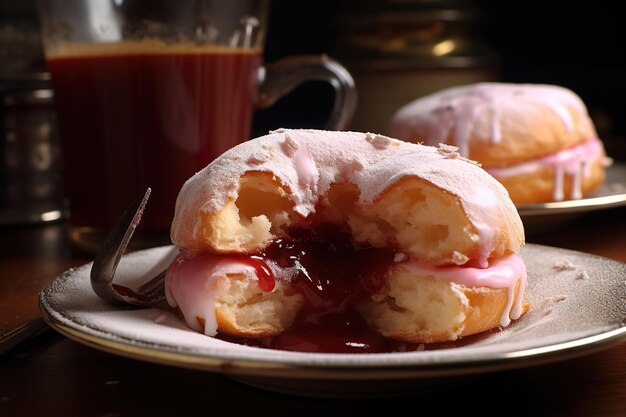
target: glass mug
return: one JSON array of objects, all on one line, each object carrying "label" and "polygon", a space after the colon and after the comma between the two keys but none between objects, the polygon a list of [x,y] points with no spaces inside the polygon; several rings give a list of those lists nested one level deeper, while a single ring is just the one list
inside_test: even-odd
[{"label": "glass mug", "polygon": [[268,107],[298,85],[308,80],[327,81],[336,89],[335,102],[326,128],[337,131],[346,128],[355,108],[356,94],[351,76],[339,63],[322,56],[295,56],[267,65],[262,64],[262,48],[269,2],[253,0],[42,0],[39,5],[47,64],[52,77],[63,155],[66,193],[69,198],[73,241],[84,250],[95,252],[107,233],[129,204],[151,186],[153,194],[133,243],[139,247],[169,243],[168,232],[173,217],[176,197],[184,181],[230,147],[250,138],[253,108]]}]

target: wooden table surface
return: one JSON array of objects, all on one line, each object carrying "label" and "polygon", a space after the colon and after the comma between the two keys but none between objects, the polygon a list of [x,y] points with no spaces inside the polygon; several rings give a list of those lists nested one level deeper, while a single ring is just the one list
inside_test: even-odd
[{"label": "wooden table surface", "polygon": [[[207,414],[228,410],[238,414],[322,415],[326,413],[349,415],[367,411],[389,413],[399,410],[418,415],[428,415],[441,412],[462,414],[474,409],[482,413],[491,409],[501,415],[549,416],[626,416],[626,342],[587,356],[552,364],[486,374],[463,380],[456,385],[430,390],[425,389],[410,396],[383,399],[373,398],[355,400],[321,399],[284,395],[253,388],[234,381],[223,375],[152,364],[116,356],[81,345],[50,330],[22,344],[0,357],[0,416],[146,416]],[[0,230],[0,334],[16,324],[38,317],[37,293],[44,285],[67,268],[89,262],[92,256],[75,251],[70,244],[65,222],[45,225],[6,226]],[[553,228],[528,235],[526,241],[578,250],[626,262],[626,208],[622,207],[588,213],[564,225],[548,222]]]}]

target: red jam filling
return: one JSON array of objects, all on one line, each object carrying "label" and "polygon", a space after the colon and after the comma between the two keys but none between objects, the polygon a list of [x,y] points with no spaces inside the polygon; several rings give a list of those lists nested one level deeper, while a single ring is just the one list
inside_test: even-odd
[{"label": "red jam filling", "polygon": [[268,292],[272,291],[275,286],[275,279],[274,275],[270,269],[265,262],[263,257],[255,255],[249,256],[238,256],[234,255],[233,257],[237,259],[238,262],[243,263],[255,269],[259,285],[262,291]]},{"label": "red jam filling", "polygon": [[255,267],[261,288],[265,291],[271,291],[275,286],[274,276],[263,260],[271,261],[283,268],[291,268],[297,272],[289,283],[305,298],[305,305],[290,328],[278,336],[264,342],[266,347],[283,350],[309,352],[335,352],[340,353],[363,352],[384,352],[392,350],[387,339],[370,329],[354,308],[354,303],[365,298],[379,290],[384,284],[395,254],[388,249],[354,245],[350,234],[329,226],[322,226],[312,230],[291,230],[290,238],[278,239],[261,253],[246,257],[246,262]]}]

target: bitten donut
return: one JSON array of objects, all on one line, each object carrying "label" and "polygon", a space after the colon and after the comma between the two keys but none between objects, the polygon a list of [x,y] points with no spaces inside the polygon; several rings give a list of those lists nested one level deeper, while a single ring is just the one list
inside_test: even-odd
[{"label": "bitten donut", "polygon": [[461,155],[477,161],[492,175],[504,184],[515,204],[524,204],[577,199],[590,194],[603,183],[608,159],[583,102],[575,93],[563,87],[548,85],[492,83],[480,83],[472,85],[450,88],[416,100],[397,111],[390,123],[389,134],[404,140],[434,145],[444,143],[458,147]]},{"label": "bitten donut", "polygon": [[165,282],[168,304],[179,309],[190,327],[211,336],[218,334],[243,338],[273,338],[270,347],[289,350],[345,352],[355,346],[378,345],[371,351],[382,351],[379,338],[418,343],[448,341],[510,323],[522,315],[526,273],[519,251],[525,240],[520,218],[504,187],[471,161],[465,159],[447,145],[437,148],[368,133],[281,129],[228,150],[184,184],[178,197],[170,237],[181,252],[169,269]]}]

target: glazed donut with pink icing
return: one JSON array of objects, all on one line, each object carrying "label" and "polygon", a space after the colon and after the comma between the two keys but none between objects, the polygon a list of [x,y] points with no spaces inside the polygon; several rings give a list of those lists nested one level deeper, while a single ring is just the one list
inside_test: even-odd
[{"label": "glazed donut with pink icing", "polygon": [[492,175],[505,185],[514,203],[524,204],[577,199],[590,194],[603,183],[608,159],[583,102],[575,93],[563,87],[547,85],[492,83],[480,83],[472,85],[450,88],[416,100],[399,109],[390,121],[389,134],[404,140],[434,145],[444,143],[458,147],[461,155],[477,161]]},{"label": "glazed donut with pink icing", "polygon": [[525,239],[520,218],[504,187],[471,161],[446,146],[435,148],[368,133],[280,129],[232,148],[188,180],[180,190],[170,237],[181,253],[167,272],[166,292],[169,305],[178,307],[190,327],[211,336],[254,339],[268,347],[288,350],[344,352],[390,352],[391,340],[417,343],[448,341],[510,323],[522,315],[526,273],[519,251]]}]

